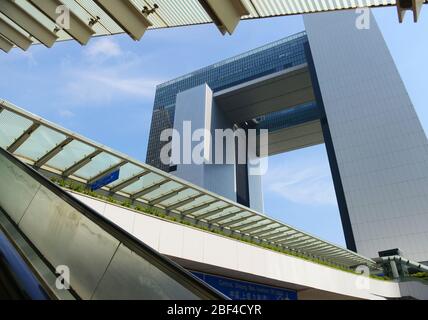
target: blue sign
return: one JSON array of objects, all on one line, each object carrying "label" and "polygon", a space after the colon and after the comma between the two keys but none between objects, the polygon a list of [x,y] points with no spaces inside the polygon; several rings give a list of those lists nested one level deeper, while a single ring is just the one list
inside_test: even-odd
[{"label": "blue sign", "polygon": [[118,169],[110,174],[102,177],[90,185],[90,189],[93,191],[97,190],[119,179],[119,173],[120,169]]},{"label": "blue sign", "polygon": [[258,284],[254,283],[217,276],[196,272],[191,272],[196,276],[233,300],[297,300],[297,292],[292,290]]}]

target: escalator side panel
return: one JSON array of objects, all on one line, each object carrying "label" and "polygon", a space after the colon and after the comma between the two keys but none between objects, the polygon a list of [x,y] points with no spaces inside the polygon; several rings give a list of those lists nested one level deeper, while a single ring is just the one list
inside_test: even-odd
[{"label": "escalator side panel", "polygon": [[[224,296],[148,246],[143,243],[61,189],[21,162],[6,151],[0,148],[0,209],[6,213],[17,229],[31,245],[50,270],[55,273],[57,266],[66,267],[69,271],[69,282],[73,295],[83,299],[225,299]],[[55,283],[45,283],[55,292]]]}]

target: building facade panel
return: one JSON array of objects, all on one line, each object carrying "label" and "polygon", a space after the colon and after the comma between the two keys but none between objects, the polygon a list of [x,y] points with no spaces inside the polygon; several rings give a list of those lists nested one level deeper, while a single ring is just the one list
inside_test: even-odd
[{"label": "building facade panel", "polygon": [[[370,20],[370,28],[361,30],[356,27],[356,12],[350,11],[342,13],[306,15],[304,20],[333,142],[358,252],[371,257],[377,256],[377,251],[399,247],[407,258],[419,261],[426,261],[428,257],[428,247],[421,243],[428,234],[428,208],[426,200],[428,193],[428,142],[394,62],[373,16]],[[415,227],[415,219],[419,226]]]}]

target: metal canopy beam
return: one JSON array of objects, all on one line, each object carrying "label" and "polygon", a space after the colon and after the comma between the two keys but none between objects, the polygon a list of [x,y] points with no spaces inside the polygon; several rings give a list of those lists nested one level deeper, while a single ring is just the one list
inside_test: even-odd
[{"label": "metal canopy beam", "polygon": [[241,1],[242,0],[199,0],[202,6],[213,21],[217,26],[223,35],[227,33],[232,34],[243,16],[249,15],[248,11]]},{"label": "metal canopy beam", "polygon": [[169,199],[176,196],[181,192],[187,189],[186,187],[181,187],[181,188],[174,190],[150,201],[149,202],[150,205],[156,205]]},{"label": "metal canopy beam", "polygon": [[192,202],[198,198],[203,196],[203,194],[197,194],[199,195],[192,196],[188,198],[183,200],[184,201],[180,201],[173,205],[167,207],[167,210],[174,210],[178,208],[186,205]]},{"label": "metal canopy beam", "polygon": [[126,160],[121,160],[119,163],[99,173],[93,177],[88,180],[87,183],[88,185],[92,184],[98,180],[118,170],[123,166],[129,162]]},{"label": "metal canopy beam", "polygon": [[107,0],[94,0],[113,20],[135,40],[140,40],[147,28],[152,25],[150,21],[128,0],[115,1]]},{"label": "metal canopy beam", "polygon": [[[90,39],[95,33],[95,31],[85,23],[77,16],[70,10],[66,11],[69,14],[67,18],[69,25],[67,26],[60,26],[63,30],[81,44],[83,45],[87,44]],[[58,8],[65,5],[59,0],[27,0],[30,2],[42,12],[56,24],[58,19],[61,12],[58,12]]]},{"label": "metal canopy beam", "polygon": [[64,147],[73,141],[73,139],[74,138],[68,137],[67,138],[51,150],[43,156],[38,160],[36,162],[33,166],[37,169],[41,167],[55,156],[61,151],[62,151]]},{"label": "metal canopy beam", "polygon": [[254,220],[239,226],[236,228],[234,229],[241,232],[242,233],[246,233],[246,231],[244,230],[245,231],[241,230],[244,229],[247,227],[251,226],[260,222],[261,221],[263,220],[261,219],[257,219],[259,220]]},{"label": "metal canopy beam", "polygon": [[424,0],[397,0],[396,7],[397,5],[397,11],[399,19],[400,24],[404,21],[404,18],[406,11],[412,11],[413,13],[413,19],[415,23],[418,22],[418,21],[420,14],[421,9],[424,2]]},{"label": "metal canopy beam", "polygon": [[150,174],[152,172],[148,171],[143,171],[145,172],[140,173],[135,176],[131,177],[131,178],[124,181],[113,187],[109,190],[111,194],[112,193],[115,193],[119,191],[136,182],[146,175]]},{"label": "metal canopy beam", "polygon": [[279,226],[272,228],[264,230],[259,231],[251,234],[253,235],[251,236],[257,236],[257,237],[261,236],[262,237],[263,235],[271,233],[271,232],[281,228],[283,228],[283,226],[279,225]]},{"label": "metal canopy beam", "polygon": [[248,233],[252,235],[250,236],[254,236],[253,230],[254,231],[255,231],[265,228],[270,225],[277,223],[275,222],[270,222],[268,223],[251,228],[246,230],[242,230],[242,232]]},{"label": "metal canopy beam", "polygon": [[[287,230],[282,230],[278,232],[268,235],[262,237],[266,240],[273,241],[275,240],[275,238],[277,239],[281,237],[281,235],[288,234],[292,231],[294,231],[295,230],[285,229]],[[296,231],[292,233],[290,234],[293,234],[297,233]],[[263,236],[259,236],[260,238]]]},{"label": "metal canopy beam", "polygon": [[318,241],[318,242],[305,245],[300,248],[304,248],[305,250],[309,250],[322,248],[326,247],[330,247],[332,246],[321,241]]},{"label": "metal canopy beam", "polygon": [[0,0],[0,12],[2,13],[30,34],[35,38],[48,47],[52,47],[58,37],[55,33],[47,28],[13,1],[11,0]]},{"label": "metal canopy beam", "polygon": [[300,243],[304,243],[312,238],[309,237],[307,236],[303,237],[302,237],[295,239],[293,237],[292,241],[287,240],[279,242],[282,244],[286,246],[292,246],[293,244]]},{"label": "metal canopy beam", "polygon": [[87,164],[95,157],[101,153],[102,153],[102,150],[98,149],[93,152],[77,162],[73,165],[65,170],[63,173],[63,177],[65,177],[65,178],[70,176],[76,172],[81,168]]},{"label": "metal canopy beam", "polygon": [[33,123],[30,127],[21,134],[7,149],[10,153],[14,153],[31,135],[40,125],[39,123]]},{"label": "metal canopy beam", "polygon": [[243,210],[240,210],[229,214],[212,219],[211,218],[208,222],[211,224],[218,223],[225,220],[229,219],[236,216],[237,215],[243,212]]},{"label": "metal canopy beam", "polygon": [[285,246],[294,248],[298,248],[299,250],[303,248],[302,244],[305,245],[310,244],[314,244],[312,243],[319,240],[315,239],[312,239],[308,238],[308,239],[297,241],[295,241],[291,243],[284,243]]},{"label": "metal canopy beam", "polygon": [[220,226],[224,228],[225,227],[229,227],[237,223],[239,223],[249,219],[251,217],[253,217],[253,215],[249,215],[238,219],[233,220],[226,223],[220,224]]},{"label": "metal canopy beam", "polygon": [[0,34],[14,44],[26,52],[32,43],[32,41],[20,32],[7,22],[0,17]]},{"label": "metal canopy beam", "polygon": [[220,208],[218,208],[212,211],[208,212],[204,214],[199,215],[195,217],[198,221],[199,220],[205,219],[209,217],[217,214],[222,212],[227,209],[231,207],[230,205],[227,205]]},{"label": "metal canopy beam", "polygon": [[184,215],[188,215],[193,214],[193,213],[204,209],[208,207],[214,203],[218,201],[216,200],[211,200],[207,202],[193,208],[186,210],[181,213]]},{"label": "metal canopy beam", "polygon": [[274,239],[270,239],[271,242],[277,242],[279,243],[285,241],[289,239],[296,239],[301,238],[307,236],[307,235],[296,231],[295,233],[291,233],[288,235],[283,236],[285,237],[279,237]]},{"label": "metal canopy beam", "polygon": [[325,255],[326,254],[332,254],[341,251],[338,248],[334,247],[330,247],[325,248],[317,250],[313,250],[311,251],[312,253]]},{"label": "metal canopy beam", "polygon": [[163,185],[169,182],[168,180],[164,180],[160,182],[146,188],[136,193],[131,196],[131,199],[136,200],[134,199],[140,198],[158,189]]},{"label": "metal canopy beam", "polygon": [[13,47],[13,43],[10,42],[10,41],[0,34],[0,49],[6,53],[8,53]]}]

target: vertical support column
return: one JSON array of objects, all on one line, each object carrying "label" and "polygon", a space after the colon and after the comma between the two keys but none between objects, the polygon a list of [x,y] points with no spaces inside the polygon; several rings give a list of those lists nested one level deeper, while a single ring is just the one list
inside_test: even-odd
[{"label": "vertical support column", "polygon": [[305,15],[304,20],[320,92],[331,139],[331,145],[326,147],[334,150],[340,180],[349,215],[350,231],[353,235],[357,252],[370,257],[377,257],[377,252],[398,247],[410,260],[423,261],[428,260],[428,248],[425,244],[428,240],[428,141],[390,53],[374,18],[370,13],[368,29],[359,29],[357,21],[358,15],[354,10]]},{"label": "vertical support column", "polygon": [[[215,135],[214,130],[232,127],[226,120],[221,110],[217,108],[213,99],[213,92],[206,84],[182,92],[177,95],[174,122],[174,131],[179,134],[172,140],[173,153],[179,148],[181,157],[179,163],[173,163],[177,165],[177,169],[173,174],[208,190],[236,201],[235,180],[235,166],[232,164],[214,164],[213,147]],[[184,143],[192,139],[194,132],[201,129],[206,131],[210,136],[198,141],[192,141],[187,147]],[[205,154],[206,161],[211,159],[211,162],[201,163],[195,163],[192,158],[192,154],[196,149],[200,152]],[[203,142],[203,150],[199,148]]]},{"label": "vertical support column", "polygon": [[311,76],[312,84],[317,105],[319,107],[321,115],[320,120],[326,149],[334,186],[344,234],[346,245],[348,249],[356,252],[357,250],[353,231],[345,195],[335,152],[327,117],[321,92],[311,51],[309,43],[305,43],[305,52]]}]

